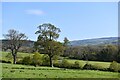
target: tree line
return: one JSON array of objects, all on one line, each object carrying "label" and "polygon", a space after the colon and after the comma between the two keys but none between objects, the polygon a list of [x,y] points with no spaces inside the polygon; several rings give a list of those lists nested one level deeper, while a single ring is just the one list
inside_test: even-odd
[{"label": "tree line", "polygon": [[118,45],[95,45],[93,46],[79,46],[71,47],[73,46],[68,46],[64,52],[63,56],[66,57],[68,57],[72,59],[87,60],[85,61],[89,60],[94,61],[99,61],[110,62],[115,61],[120,62],[120,48],[118,48]]}]

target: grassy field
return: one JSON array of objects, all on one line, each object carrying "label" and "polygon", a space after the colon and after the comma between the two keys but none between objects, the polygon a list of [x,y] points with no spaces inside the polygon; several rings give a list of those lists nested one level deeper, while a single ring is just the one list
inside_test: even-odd
[{"label": "grassy field", "polygon": [[21,65],[15,64],[17,65],[12,64],[0,63],[1,66],[2,64],[2,77],[5,78],[120,78],[120,73],[110,72],[99,71],[89,70],[79,70],[65,69],[67,70],[58,68],[53,67],[55,68],[47,67],[37,67],[31,66]]},{"label": "grassy field", "polygon": [[[12,60],[12,56],[11,53],[7,52],[0,52],[1,55],[2,53],[2,60],[0,57],[0,60],[12,61],[10,62],[14,61]],[[33,54],[24,53],[18,52],[17,55],[17,60],[19,60],[25,57],[26,56],[32,56]],[[5,56],[8,56],[9,54],[9,58]]]},{"label": "grassy field", "polygon": [[[104,62],[92,61],[88,61],[89,64],[96,65],[100,65],[105,68],[108,68],[110,64],[110,62]],[[19,52],[17,56],[18,57],[17,60],[18,60],[26,56],[32,56],[34,54],[22,53]],[[7,52],[0,52],[2,55],[2,60],[10,60],[12,63],[12,59],[8,59],[6,56],[11,53]],[[74,63],[75,61],[79,61],[82,66],[87,62],[83,60],[77,60],[71,59],[67,59],[70,63]]]},{"label": "grassy field", "polygon": [[[66,69],[54,67],[55,68],[47,67],[39,67],[41,66],[37,67],[24,65],[17,65],[19,64],[13,65],[15,64],[0,63],[1,66],[2,64],[2,77],[5,78],[120,78],[120,73],[114,72],[109,72],[94,70],[81,70]],[[98,65],[104,68],[108,68],[110,66],[110,62],[104,62],[92,61],[88,61],[88,63],[94,65]],[[33,54],[22,53],[18,53],[18,59],[20,59],[26,56],[32,56]],[[75,61],[79,61],[81,66],[85,66],[83,65],[87,62],[82,60],[77,60],[67,59],[69,62],[74,63]],[[8,55],[8,52],[0,52],[2,54],[2,58],[0,59],[5,60],[9,60],[6,56]],[[12,60],[12,59],[10,60],[11,62]]]},{"label": "grassy field", "polygon": [[75,60],[69,59],[67,60],[71,63],[74,63],[75,61],[79,61],[81,66],[83,66],[87,63],[93,65],[101,66],[103,68],[109,68],[110,64],[110,62],[106,62],[94,61],[89,61],[79,60]]}]

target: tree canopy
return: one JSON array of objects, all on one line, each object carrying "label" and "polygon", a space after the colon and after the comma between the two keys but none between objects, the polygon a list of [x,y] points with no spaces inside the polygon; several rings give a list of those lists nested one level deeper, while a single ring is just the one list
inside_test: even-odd
[{"label": "tree canopy", "polygon": [[63,45],[59,42],[57,40],[59,37],[59,32],[61,32],[60,29],[49,23],[45,23],[39,26],[38,27],[39,30],[35,32],[37,33],[34,34],[39,34],[37,41],[35,44],[35,46],[37,46],[38,51],[42,52],[43,53],[48,54],[50,60],[50,64],[51,68],[53,65],[52,58],[56,55],[60,55],[58,54],[62,53],[63,49]]}]

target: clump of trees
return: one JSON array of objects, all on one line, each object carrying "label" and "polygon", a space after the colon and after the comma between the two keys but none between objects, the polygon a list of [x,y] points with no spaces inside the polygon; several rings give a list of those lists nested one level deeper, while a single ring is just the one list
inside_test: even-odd
[{"label": "clump of trees", "polygon": [[120,62],[120,56],[119,51],[120,53],[118,46],[116,45],[98,45],[94,46],[74,46],[76,47],[72,46],[68,46],[68,49],[67,47],[63,55],[64,57],[68,57],[72,59],[87,60],[85,61],[89,60],[96,61],[101,61],[110,62],[115,61]]}]

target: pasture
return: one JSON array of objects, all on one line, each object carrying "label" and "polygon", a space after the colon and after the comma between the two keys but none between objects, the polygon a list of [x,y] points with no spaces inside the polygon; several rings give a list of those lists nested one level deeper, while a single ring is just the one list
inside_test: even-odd
[{"label": "pasture", "polygon": [[112,72],[99,71],[89,70],[81,70],[65,69],[59,68],[53,67],[55,68],[47,67],[37,67],[24,65],[12,64],[0,63],[1,66],[2,64],[2,77],[5,78],[120,78],[120,73]]},{"label": "pasture", "polygon": [[[35,66],[25,65],[16,64],[8,63],[0,63],[0,64],[2,67],[2,77],[5,78],[120,78],[120,73],[116,72],[103,71],[93,70],[88,70],[72,69],[68,69],[53,67],[54,68],[50,67],[42,66],[33,67]],[[92,61],[88,61],[87,63],[94,65],[99,65],[104,68],[108,68],[110,66],[110,62],[104,62]],[[18,59],[20,59],[26,56],[31,56],[34,54],[22,53],[18,53]],[[77,60],[67,59],[69,62],[74,63],[75,61],[79,61],[82,67],[86,62],[87,61],[80,60]],[[9,60],[6,56],[8,55],[8,52],[1,52],[2,56],[2,58],[0,59],[5,60]],[[11,62],[13,60],[11,59],[10,59]]]}]

